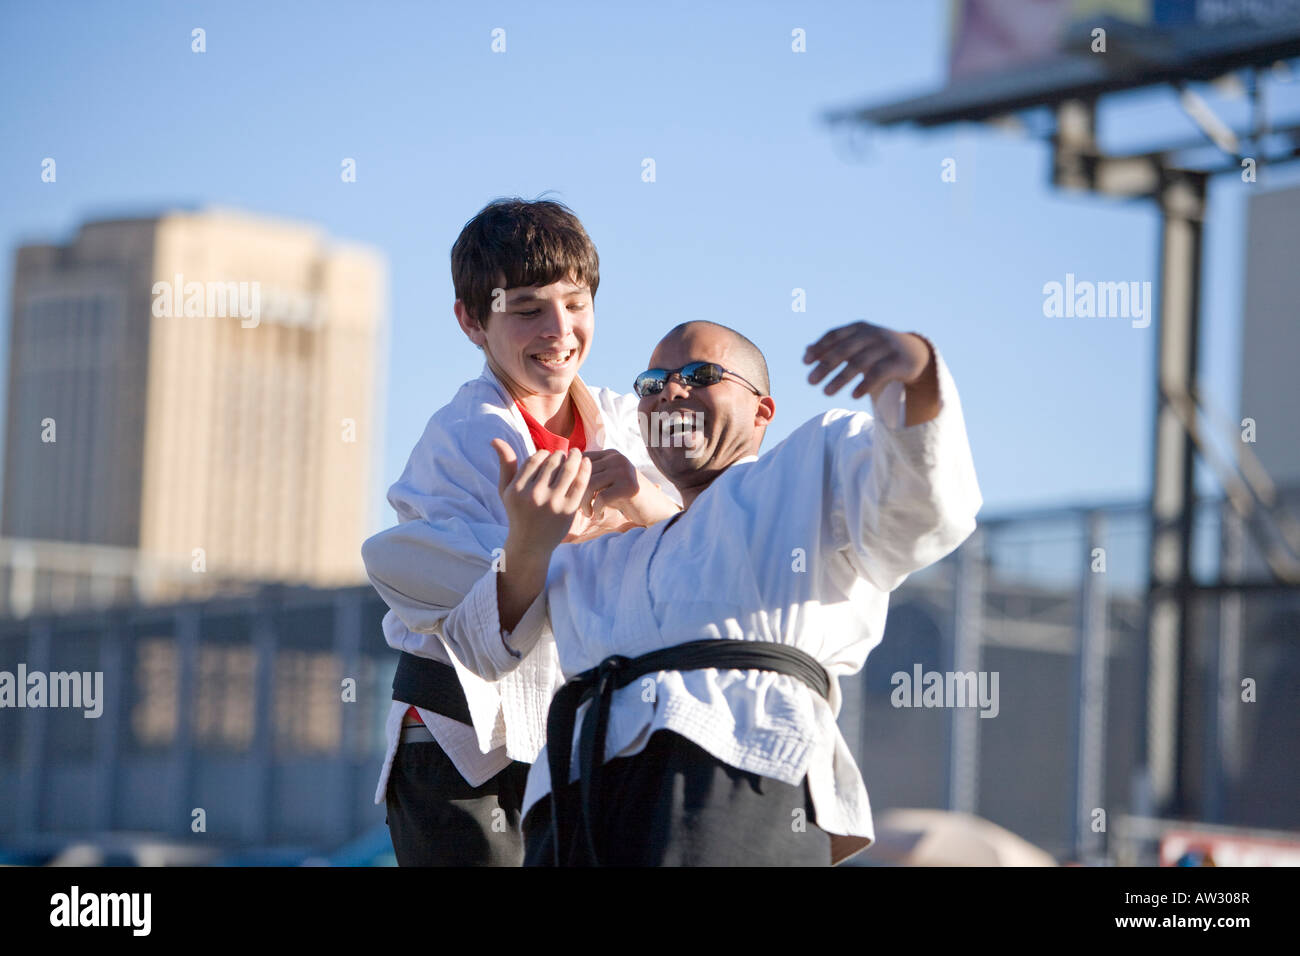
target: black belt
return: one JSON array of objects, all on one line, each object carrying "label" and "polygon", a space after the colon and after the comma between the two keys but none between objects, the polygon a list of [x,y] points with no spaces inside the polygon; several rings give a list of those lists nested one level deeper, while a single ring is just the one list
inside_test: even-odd
[{"label": "black belt", "polygon": [[[547,742],[552,804],[551,824],[556,866],[562,865],[574,829],[580,817],[585,842],[579,841],[575,864],[598,865],[590,811],[596,775],[604,759],[607,724],[614,691],[651,672],[700,670],[709,668],[772,671],[801,679],[824,698],[829,696],[830,678],[817,659],[791,646],[767,642],[724,639],[690,642],[631,658],[612,656],[567,682],[557,693],[548,712]],[[580,802],[576,808],[568,797],[573,734],[578,706],[589,700],[594,701],[583,723],[579,748]]]},{"label": "black belt", "polygon": [[453,667],[445,663],[401,652],[393,682],[393,699],[404,703],[408,703],[472,726],[472,720],[463,688]]}]

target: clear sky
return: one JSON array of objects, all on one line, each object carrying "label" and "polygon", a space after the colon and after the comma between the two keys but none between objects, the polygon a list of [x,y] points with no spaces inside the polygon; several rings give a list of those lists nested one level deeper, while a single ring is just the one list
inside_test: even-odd
[{"label": "clear sky", "polygon": [[[926,91],[944,82],[948,4],[934,0],[849,3],[534,3],[150,2],[33,4],[0,2],[0,94],[5,131],[0,148],[0,234],[8,256],[0,287],[8,311],[13,248],[22,241],[66,239],[85,218],[210,203],[317,222],[335,237],[369,243],[385,253],[390,267],[390,327],[380,477],[372,494],[375,527],[392,523],[383,499],[428,418],[482,362],[454,324],[448,252],[462,224],[494,196],[551,192],[579,213],[601,252],[595,348],[583,374],[589,382],[627,390],[660,335],[680,320],[707,318],[740,328],[766,351],[778,408],[770,444],[824,408],[851,402],[806,384],[802,349],[825,330],[858,319],[931,337],[955,373],[988,513],[1031,506],[1145,496],[1150,476],[1155,324],[1138,330],[1127,319],[1044,318],[1042,287],[1069,274],[1097,281],[1156,280],[1157,218],[1153,207],[1057,193],[1049,184],[1049,150],[1040,142],[982,128],[877,134],[865,144],[832,133],[820,118],[827,109]],[[1298,180],[1282,170],[1253,186],[1216,179],[1208,235],[1202,364],[1208,393],[1232,414],[1237,410],[1242,230],[1249,191]],[[1167,94],[1136,96],[1102,131],[1117,144],[1164,132],[1195,138]],[[1300,81],[1270,92],[1274,109],[1300,104]],[[41,183],[40,163],[48,155],[58,162],[58,183]],[[192,28],[206,29],[207,53],[190,52]],[[357,183],[340,181],[342,158],[357,160]],[[807,53],[790,50],[794,28],[806,30]],[[957,183],[941,181],[941,163],[956,159]],[[492,30],[506,30],[506,52],[492,53]],[[656,160],[656,182],[642,182],[642,159]],[[806,313],[790,309],[795,288],[806,290]]]}]

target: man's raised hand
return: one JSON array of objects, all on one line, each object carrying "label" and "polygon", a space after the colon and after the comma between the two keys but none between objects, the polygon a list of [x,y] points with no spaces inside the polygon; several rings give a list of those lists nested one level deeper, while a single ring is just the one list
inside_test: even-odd
[{"label": "man's raised hand", "polygon": [[586,451],[585,457],[591,461],[592,469],[582,508],[584,515],[595,518],[607,505],[616,508],[629,520],[635,524],[645,526],[670,516],[680,510],[678,505],[651,482],[641,475],[629,459],[616,449]]},{"label": "man's raised hand", "polygon": [[520,465],[512,449],[503,439],[494,439],[491,444],[498,456],[500,467],[499,490],[509,521],[507,549],[547,554],[562,542],[582,504],[592,469],[591,462],[575,449],[567,453],[538,451]]},{"label": "man's raised hand", "polygon": [[592,518],[607,505],[619,505],[625,503],[640,491],[639,475],[629,459],[615,449],[585,451],[584,457],[592,463],[591,475],[582,505],[583,514]]},{"label": "man's raised hand", "polygon": [[824,388],[825,395],[833,395],[860,374],[864,377],[851,394],[855,400],[869,393],[876,399],[887,384],[896,380],[908,385],[917,382],[929,366],[931,358],[929,346],[916,334],[898,332],[861,321],[829,331],[806,349],[804,364],[818,363],[807,379],[815,385],[841,365],[846,365]]}]

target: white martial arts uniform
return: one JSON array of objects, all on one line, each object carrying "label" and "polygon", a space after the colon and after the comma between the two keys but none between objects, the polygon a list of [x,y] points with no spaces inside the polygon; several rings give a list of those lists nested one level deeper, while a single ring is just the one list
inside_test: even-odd
[{"label": "white martial arts uniform", "polygon": [[[560,545],[552,556],[546,589],[511,633],[498,641],[497,574],[482,574],[456,610],[454,654],[487,679],[508,673],[535,641],[556,642],[564,675],[577,675],[616,653],[628,657],[699,639],[773,640],[812,653],[831,675],[831,698],[824,700],[798,679],[768,671],[659,671],[652,696],[642,679],[614,692],[606,741],[606,761],[639,753],[655,730],[673,730],[730,765],[794,785],[807,777],[818,825],[835,836],[835,863],[876,839],[865,785],[837,724],[840,676],[858,673],[883,632],[890,593],[910,574],[950,554],[973,530],[982,501],[955,381],[935,349],[941,408],[935,419],[905,428],[905,390],[900,381],[886,386],[872,415],[838,409],[807,422],[761,458],[743,458],[717,478],[680,518],[574,545]],[[369,569],[393,593],[420,593],[406,566],[422,551],[422,528],[393,528],[412,560]],[[530,769],[523,813],[550,791],[550,776],[543,753]],[[579,771],[575,731],[573,780]]]},{"label": "white martial arts uniform", "polygon": [[[904,387],[893,382],[882,395],[876,419],[863,412],[833,411],[807,422],[763,457],[743,459],[721,474],[669,528],[667,522],[555,550],[548,576],[549,621],[565,676],[591,669],[613,653],[631,657],[690,641],[725,638],[790,644],[814,656],[830,674],[832,691],[828,702],[797,678],[761,670],[659,672],[652,695],[641,679],[613,693],[605,759],[639,753],[655,730],[668,729],[688,738],[726,764],[796,786],[806,774],[818,825],[829,833],[860,838],[858,849],[875,839],[869,801],[860,773],[835,721],[840,706],[839,677],[857,673],[883,634],[889,595],[909,574],[948,555],[973,531],[982,502],[955,384],[936,351],[942,409],[934,420],[904,428]],[[530,771],[523,814],[552,787],[546,760],[540,757]],[[571,766],[577,777],[576,734]],[[518,627],[511,640],[528,640]]]},{"label": "white martial arts uniform", "polygon": [[[886,386],[872,415],[836,409],[808,422],[763,456],[745,458],[724,471],[678,519],[555,549],[545,590],[509,636],[456,650],[484,676],[504,675],[533,641],[556,642],[564,675],[573,677],[614,654],[630,657],[690,641],[724,638],[788,643],[814,656],[832,677],[829,702],[796,678],[762,670],[659,672],[650,686],[640,679],[613,693],[604,758],[636,755],[659,728],[682,734],[726,764],[796,786],[807,776],[818,826],[834,835],[834,863],[869,845],[875,835],[865,784],[835,721],[841,702],[837,678],[857,673],[883,634],[889,595],[908,575],[950,554],[973,532],[982,502],[955,382],[935,349],[941,409],[933,420],[905,428],[905,388],[899,381]],[[492,634],[497,624],[496,573],[487,573],[477,581],[458,610],[479,619],[472,630],[479,638]],[[551,790],[545,754],[535,760],[529,775],[522,814]],[[395,588],[404,589],[402,567],[380,570]],[[571,766],[576,780],[579,768],[576,728]]]},{"label": "white martial arts uniform", "polygon": [[[544,742],[546,713],[553,693],[562,683],[553,640],[541,639],[514,669],[497,680],[484,680],[446,651],[447,630],[458,644],[481,644],[488,638],[470,633],[482,616],[453,612],[504,549],[507,519],[498,490],[499,462],[490,444],[495,437],[508,441],[520,462],[536,451],[528,427],[514,402],[486,364],[480,377],[464,384],[451,401],[432,416],[400,479],[389,490],[388,499],[397,513],[400,524],[367,540],[361,551],[374,585],[391,609],[382,621],[386,640],[395,649],[453,665],[461,681],[475,728],[418,707],[422,720],[467,782],[477,788],[515,760],[533,762]],[[680,504],[680,497],[649,461],[637,422],[637,396],[588,386],[576,377],[571,392],[586,433],[586,450],[613,449],[623,453],[641,473]],[[407,705],[394,700],[387,723],[387,749],[374,802],[382,804]],[[409,577],[397,591],[385,583],[389,574],[372,572],[400,565]],[[500,643],[494,609],[490,638]],[[417,535],[419,548],[411,549],[407,532]]]}]

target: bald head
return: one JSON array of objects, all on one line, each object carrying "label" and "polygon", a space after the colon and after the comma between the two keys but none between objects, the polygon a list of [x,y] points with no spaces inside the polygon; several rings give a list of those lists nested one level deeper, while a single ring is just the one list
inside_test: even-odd
[{"label": "bald head", "polygon": [[689,337],[704,331],[725,337],[728,343],[728,368],[747,379],[765,396],[770,394],[770,382],[767,364],[763,353],[749,338],[729,327],[706,320],[695,320],[680,324],[668,332],[660,342],[660,348],[674,338]]}]

